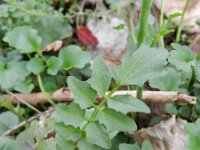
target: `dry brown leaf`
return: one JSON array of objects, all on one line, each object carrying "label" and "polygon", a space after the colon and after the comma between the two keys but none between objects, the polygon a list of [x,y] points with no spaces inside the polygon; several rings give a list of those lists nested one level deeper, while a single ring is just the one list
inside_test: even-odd
[{"label": "dry brown leaf", "polygon": [[184,144],[187,139],[188,138],[186,133],[184,131],[184,126],[186,122],[185,120],[180,119],[176,119],[175,115],[174,117],[173,115],[171,118],[166,121],[163,121],[159,124],[153,127],[145,128],[144,128],[140,130],[135,133],[134,138],[138,143],[142,143],[144,140],[148,140],[150,141],[152,145],[154,150],[187,150],[184,145]]}]

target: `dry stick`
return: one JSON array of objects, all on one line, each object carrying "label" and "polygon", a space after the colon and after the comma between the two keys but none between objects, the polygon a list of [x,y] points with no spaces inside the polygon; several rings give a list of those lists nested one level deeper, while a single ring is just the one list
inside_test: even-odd
[{"label": "dry stick", "polygon": [[[39,118],[40,117],[42,116],[39,114],[36,115],[22,122],[16,126],[8,130],[1,135],[1,137],[5,136],[9,136],[10,134],[23,127],[27,124],[30,123],[35,120]],[[49,117],[54,110],[53,106],[52,108],[51,106],[49,109],[44,112],[43,113],[42,117],[44,118],[45,116],[46,118]]]},{"label": "dry stick", "polygon": [[[183,102],[193,104],[197,103],[196,102],[196,97],[186,95],[177,91],[172,91],[168,92],[162,91],[144,91],[142,98],[145,101],[156,103],[166,103]],[[58,90],[51,94],[50,95],[51,99],[55,100],[57,102],[69,102],[73,101],[74,97],[70,89],[64,87]],[[42,93],[33,93],[31,94],[15,94],[18,98],[22,98],[22,99],[26,100],[26,102],[33,105],[42,104],[46,102],[45,97],[46,96]],[[136,97],[136,91],[132,90],[134,91],[116,91],[114,94],[114,95],[129,94],[133,96],[134,97]],[[18,102],[15,96],[7,95],[2,95],[3,98],[9,100],[13,103],[17,103]],[[97,99],[100,98],[99,96]]]},{"label": "dry stick", "polygon": [[14,97],[16,102],[19,102],[25,105],[33,110],[41,115],[42,115],[42,112],[33,106],[32,107],[31,103],[27,102],[26,99],[24,99],[16,94],[15,94],[10,91],[6,89],[3,89],[1,86],[1,90],[5,92],[9,95],[13,97]]},{"label": "dry stick", "polygon": [[10,135],[10,134],[19,129],[23,127],[27,124],[30,123],[38,118],[39,118],[40,115],[38,114],[30,118],[29,119],[22,122],[16,126],[7,131],[1,135],[1,137]]}]

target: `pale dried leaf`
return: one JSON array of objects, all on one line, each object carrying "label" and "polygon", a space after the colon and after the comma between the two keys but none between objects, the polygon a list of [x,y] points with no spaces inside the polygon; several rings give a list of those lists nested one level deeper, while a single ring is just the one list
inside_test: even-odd
[{"label": "pale dried leaf", "polygon": [[186,133],[184,131],[184,126],[186,122],[185,120],[178,119],[177,120],[175,116],[172,116],[171,118],[166,121],[163,121],[159,124],[153,127],[145,128],[142,129],[136,132],[135,136],[134,134],[134,138],[138,143],[142,143],[144,140],[148,140],[150,141],[152,145],[154,150],[187,150],[184,144],[187,139],[188,138]]},{"label": "pale dried leaf", "polygon": [[60,40],[56,40],[58,41],[55,41],[52,43],[48,45],[43,49],[42,48],[42,52],[48,52],[53,51],[54,52],[59,51],[62,47],[64,43],[64,42]]},{"label": "pale dried leaf", "polygon": [[[98,44],[96,47],[97,53],[102,53],[105,59],[110,61],[111,63],[116,61],[121,60],[122,55],[124,52],[126,48],[127,44],[128,31],[128,27],[127,23],[123,20],[116,17],[113,17],[101,16],[101,19],[97,20],[91,18],[87,20],[87,27],[91,30],[94,35],[98,40]],[[116,29],[117,26],[121,26],[120,25],[124,26],[120,29]]]}]

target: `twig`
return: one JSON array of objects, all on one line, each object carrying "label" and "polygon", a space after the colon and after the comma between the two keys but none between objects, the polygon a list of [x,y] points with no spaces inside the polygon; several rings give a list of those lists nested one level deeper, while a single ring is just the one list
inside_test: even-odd
[{"label": "twig", "polygon": [[[144,91],[142,97],[143,100],[155,103],[166,103],[183,102],[191,104],[195,104],[196,102],[196,97],[186,95],[177,91],[172,91],[168,92],[162,91]],[[51,98],[52,99],[57,102],[69,102],[73,101],[74,98],[70,89],[66,88],[62,88],[49,95]],[[45,97],[46,96],[42,93],[33,93],[31,94],[15,94],[16,96],[26,100],[26,102],[33,105],[42,104],[46,102]],[[133,91],[117,91],[113,94],[115,95],[124,94],[130,94],[134,97],[136,97],[136,91],[132,90]],[[9,95],[2,95],[2,98],[9,100],[13,103],[17,103],[18,101],[15,96]]]},{"label": "twig", "polygon": [[16,126],[8,130],[1,135],[1,137],[5,136],[9,136],[10,134],[23,127],[27,124],[30,123],[35,120],[39,118],[40,117],[42,117],[42,119],[49,117],[54,110],[54,108],[50,107],[49,109],[42,113],[42,115],[38,114],[22,122]]},{"label": "twig", "polygon": [[30,118],[29,119],[22,122],[16,126],[7,131],[1,135],[1,137],[10,135],[10,134],[19,129],[23,127],[27,124],[30,123],[38,118],[39,118],[40,115],[38,114]]},{"label": "twig", "polygon": [[42,112],[33,106],[31,105],[32,104],[26,101],[28,100],[24,99],[16,94],[15,94],[10,91],[6,89],[4,89],[1,87],[0,87],[2,91],[6,92],[7,94],[13,97],[18,101],[16,102],[19,102],[27,106],[36,112],[40,114],[42,114]]}]

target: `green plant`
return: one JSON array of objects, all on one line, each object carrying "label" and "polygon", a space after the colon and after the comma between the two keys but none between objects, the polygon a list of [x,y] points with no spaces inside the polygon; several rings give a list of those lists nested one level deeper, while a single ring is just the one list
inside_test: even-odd
[{"label": "green plant", "polygon": [[[111,141],[113,137],[112,134],[115,133],[114,135],[120,132],[134,132],[137,128],[134,120],[127,116],[126,117],[127,112],[149,112],[148,107],[141,101],[128,95],[123,95],[113,96],[117,89],[118,89],[123,85],[142,85],[146,81],[150,79],[155,78],[161,75],[166,64],[166,58],[168,57],[168,53],[165,49],[155,48],[151,48],[145,45],[141,45],[141,47],[129,57],[124,59],[120,67],[111,67],[111,74],[108,68],[104,63],[101,57],[97,57],[94,61],[94,66],[92,76],[88,81],[81,81],[74,77],[68,77],[67,83],[72,92],[75,97],[74,103],[66,106],[64,105],[60,105],[56,106],[55,117],[58,122],[65,123],[60,126],[60,123],[56,125],[56,130],[61,132],[57,132],[58,136],[63,136],[59,134],[63,134],[65,132],[69,139],[65,141],[74,143],[74,146],[81,148],[83,143],[89,145],[93,147],[93,149],[98,149],[98,146],[109,150],[112,146]],[[107,94],[108,87],[110,86],[111,78],[114,78],[116,82],[114,87]],[[96,105],[95,102],[98,93],[103,97],[101,101]],[[156,52],[157,56],[155,59],[151,60],[151,56],[155,54]],[[142,65],[141,67],[137,68],[138,64]],[[149,61],[151,61],[151,65],[149,65]],[[146,53],[148,49],[149,53]]]},{"label": "green plant", "polygon": [[[112,66],[106,65],[102,57],[97,56],[91,66],[88,62],[93,58],[84,48],[75,43],[72,26],[75,22],[74,17],[79,15],[90,16],[98,16],[99,11],[87,10],[81,14],[76,7],[78,1],[73,1],[67,10],[64,6],[64,1],[59,1],[59,9],[47,0],[28,1],[30,0],[6,0],[0,7],[0,34],[1,38],[0,47],[0,77],[0,84],[2,88],[17,92],[23,93],[42,92],[49,103],[55,107],[55,111],[51,118],[40,117],[40,121],[34,121],[18,131],[11,134],[15,138],[0,137],[0,149],[11,150],[25,150],[31,147],[40,150],[61,150],[67,147],[69,150],[80,149],[78,150],[95,149],[127,150],[131,149],[142,150],[147,150],[152,149],[150,143],[146,141],[142,144],[137,144],[129,135],[134,133],[137,129],[137,118],[135,112],[149,113],[151,111],[141,99],[144,82],[147,88],[154,88],[164,91],[179,91],[196,96],[198,100],[196,105],[180,104],[168,104],[165,106],[167,114],[175,114],[179,117],[192,121],[196,120],[200,115],[199,88],[200,90],[200,59],[199,55],[194,55],[188,47],[175,43],[171,44],[172,49],[169,53],[164,47],[164,37],[168,34],[174,31],[171,20],[181,15],[181,20],[177,34],[177,39],[180,39],[183,17],[190,1],[187,1],[183,14],[178,13],[172,14],[165,21],[163,18],[163,11],[164,7],[162,4],[159,27],[157,33],[154,25],[155,21],[154,17],[150,14],[152,0],[143,0],[141,12],[138,27],[134,29],[133,19],[134,15],[132,12],[130,17],[131,35],[132,41],[136,48],[130,55],[124,55],[121,66]],[[11,111],[0,113],[1,122],[0,123],[0,135],[9,130],[34,113],[28,109],[19,105],[15,106],[7,101],[3,100],[0,106]],[[50,93],[64,86],[68,86],[71,90],[75,98],[70,104],[56,104],[50,97]],[[194,124],[188,124],[185,128],[190,137],[186,147],[190,148],[197,147],[199,138],[197,135],[199,120]],[[110,9],[106,12],[100,11],[106,14],[116,11],[123,17],[126,13],[120,8],[134,3],[131,1],[120,1],[106,0],[106,4],[108,4]],[[45,47],[56,40],[64,40],[63,48],[55,52],[45,52]],[[137,87],[137,99],[128,94],[122,95],[117,95],[118,88]],[[82,34],[91,33],[86,27],[80,27],[85,30]],[[46,104],[38,107],[44,110],[50,105]],[[120,25],[114,27],[117,31],[124,27]],[[162,48],[157,47],[158,40]],[[12,117],[12,122],[6,119]],[[93,47],[98,43],[95,40]],[[158,117],[156,122],[162,119]],[[152,120],[151,124],[156,124]],[[92,4],[97,4],[96,1]],[[111,84],[111,79],[114,84]]]}]

